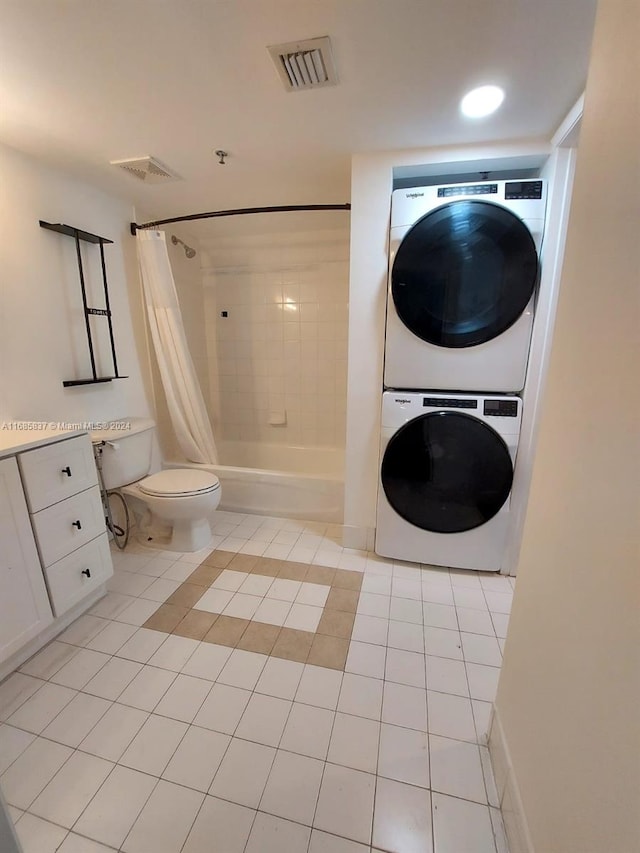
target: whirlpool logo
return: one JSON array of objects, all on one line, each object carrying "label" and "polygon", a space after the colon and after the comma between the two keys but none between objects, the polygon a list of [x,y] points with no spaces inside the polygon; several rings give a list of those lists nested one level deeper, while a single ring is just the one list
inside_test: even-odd
[{"label": "whirlpool logo", "polygon": [[411,403],[411,400],[406,398],[394,398],[395,402],[402,404],[407,404]]},{"label": "whirlpool logo", "polygon": [[414,199],[420,197],[424,197],[424,192],[419,193],[417,192],[414,192],[410,193],[406,193],[406,197],[409,198]]}]

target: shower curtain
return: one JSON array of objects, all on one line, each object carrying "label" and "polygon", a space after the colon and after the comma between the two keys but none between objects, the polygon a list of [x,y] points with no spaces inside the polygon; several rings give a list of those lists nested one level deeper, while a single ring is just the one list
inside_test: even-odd
[{"label": "shower curtain", "polygon": [[148,321],[157,361],[172,423],[179,447],[189,462],[216,464],[218,460],[216,446],[201,390],[187,345],[183,323],[165,241],[165,235],[162,231],[142,230],[137,233],[138,254]]}]

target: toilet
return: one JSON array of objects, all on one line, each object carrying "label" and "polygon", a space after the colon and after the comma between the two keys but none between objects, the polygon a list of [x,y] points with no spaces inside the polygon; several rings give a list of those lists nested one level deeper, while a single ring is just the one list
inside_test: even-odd
[{"label": "toilet", "polygon": [[151,474],[155,424],[151,419],[135,418],[124,418],[116,423],[123,425],[123,429],[112,428],[91,431],[91,438],[99,460],[104,487],[108,490],[118,489],[126,496],[133,499],[133,509],[147,508],[153,517],[171,526],[170,541],[161,543],[163,549],[184,552],[198,551],[210,543],[212,535],[209,519],[219,504],[221,495],[219,479],[211,473],[193,468],[166,469]]}]

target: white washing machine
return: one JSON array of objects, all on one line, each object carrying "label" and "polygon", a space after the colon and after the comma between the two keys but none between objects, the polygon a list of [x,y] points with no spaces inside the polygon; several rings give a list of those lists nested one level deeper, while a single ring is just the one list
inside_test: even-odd
[{"label": "white washing machine", "polygon": [[388,391],[383,393],[381,446],[375,551],[382,556],[433,565],[497,572],[502,568],[509,523],[510,495],[520,430],[522,401],[516,396],[494,395],[443,394],[427,391],[420,392]]},{"label": "white washing machine", "polygon": [[520,180],[419,187],[394,191],[392,197],[384,379],[386,388],[427,389],[514,393],[523,389],[528,358],[546,207],[546,186],[543,180]]}]

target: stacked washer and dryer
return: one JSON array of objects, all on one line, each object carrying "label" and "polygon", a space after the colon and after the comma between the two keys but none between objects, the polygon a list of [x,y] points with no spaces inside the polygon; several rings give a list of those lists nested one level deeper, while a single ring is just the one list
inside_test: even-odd
[{"label": "stacked washer and dryer", "polygon": [[523,389],[528,362],[546,209],[546,186],[542,180],[516,180],[397,189],[392,196],[380,469],[375,550],[380,555],[428,564],[496,572],[502,568],[509,527],[509,504],[520,431]]}]

